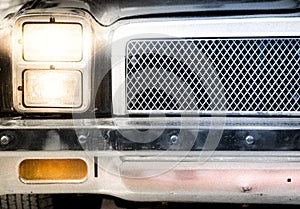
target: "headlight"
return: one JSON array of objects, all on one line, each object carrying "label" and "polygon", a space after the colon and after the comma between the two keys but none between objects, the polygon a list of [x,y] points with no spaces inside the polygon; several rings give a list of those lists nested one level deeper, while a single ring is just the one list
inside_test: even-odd
[{"label": "headlight", "polygon": [[89,108],[91,99],[91,79],[92,37],[91,22],[84,17],[79,16],[39,15],[22,17],[17,20],[13,32],[13,76],[14,108],[20,112],[59,112],[63,113],[78,112],[84,112]]},{"label": "headlight", "polygon": [[58,70],[54,71],[44,70],[29,70],[24,72],[24,102],[25,106],[32,107],[80,107],[82,104],[82,97],[81,74],[79,71],[72,71]]},{"label": "headlight", "polygon": [[82,58],[82,28],[80,24],[44,24],[31,23],[23,25],[23,56],[26,61],[80,61]]}]

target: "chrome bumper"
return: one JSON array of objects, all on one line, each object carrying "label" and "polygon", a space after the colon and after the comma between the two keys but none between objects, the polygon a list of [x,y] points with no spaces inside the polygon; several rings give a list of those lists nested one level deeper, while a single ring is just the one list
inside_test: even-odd
[{"label": "chrome bumper", "polygon": [[[237,203],[273,203],[300,204],[300,153],[296,151],[217,151],[204,149],[203,151],[180,151],[164,150],[160,151],[142,150],[131,151],[99,150],[95,151],[83,150],[68,150],[54,151],[46,150],[32,151],[24,150],[0,152],[0,194],[35,193],[89,193],[111,195],[129,200],[140,201],[220,202]],[[137,130],[144,129],[174,129],[197,130],[202,129],[231,130],[299,130],[300,124],[300,119],[294,118],[229,118],[224,117],[198,118],[183,117],[179,118],[159,118],[151,117],[147,118],[80,119],[68,120],[22,120],[17,118],[0,120],[0,131],[29,129],[33,130],[50,129],[92,129],[124,130],[131,129]],[[19,164],[26,159],[68,159],[71,158],[82,159],[88,164],[88,175],[84,182],[61,182],[25,183],[20,180],[19,173]]]},{"label": "chrome bumper", "polygon": [[[177,201],[248,203],[271,203],[300,204],[300,154],[296,152],[216,152],[212,153],[200,152],[170,152],[166,154],[159,152],[88,152],[80,151],[58,152],[0,152],[1,171],[0,169],[0,194],[33,193],[90,193],[111,195],[130,200],[141,201]],[[20,181],[18,171],[19,163],[25,159],[37,159],[78,158],[85,160],[88,165],[88,176],[85,182],[79,183],[61,183],[25,184]]]}]

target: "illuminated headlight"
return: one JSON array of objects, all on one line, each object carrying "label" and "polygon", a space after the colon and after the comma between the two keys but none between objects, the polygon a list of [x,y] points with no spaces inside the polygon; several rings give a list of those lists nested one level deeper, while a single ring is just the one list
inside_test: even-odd
[{"label": "illuminated headlight", "polygon": [[26,61],[80,61],[82,58],[82,26],[79,24],[43,24],[31,23],[23,25],[23,56]]},{"label": "illuminated headlight", "polygon": [[65,71],[51,70],[53,71],[45,70],[29,70],[24,72],[24,100],[25,106],[32,107],[80,107],[82,104],[82,96],[81,73],[78,71]]},{"label": "illuminated headlight", "polygon": [[92,61],[92,29],[90,20],[84,16],[74,15],[58,15],[31,15],[18,18],[15,23],[13,33],[12,63],[13,89],[13,104],[16,111],[27,113],[81,113],[86,111],[90,108],[91,102],[91,88],[92,80],[91,75]]}]

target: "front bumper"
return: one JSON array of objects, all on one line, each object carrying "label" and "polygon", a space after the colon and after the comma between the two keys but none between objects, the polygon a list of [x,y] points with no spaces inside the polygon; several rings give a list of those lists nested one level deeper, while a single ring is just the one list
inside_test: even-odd
[{"label": "front bumper", "polygon": [[[257,152],[216,152],[212,154],[192,152],[184,156],[182,152],[170,152],[167,157],[158,152],[88,152],[80,151],[58,152],[39,152],[1,152],[0,157],[1,168],[0,173],[0,194],[33,193],[91,193],[111,195],[130,200],[141,201],[177,201],[210,202],[249,203],[272,203],[299,204],[300,182],[300,154],[295,152]],[[88,165],[88,176],[85,182],[79,183],[61,183],[25,184],[20,181],[18,171],[19,164],[25,159],[35,159],[78,158],[85,160]]]},{"label": "front bumper", "polygon": [[[203,130],[213,131],[211,143],[205,143],[201,150],[191,149],[170,146],[169,149],[160,150],[142,149],[127,151],[109,146],[96,147],[92,149],[84,143],[80,150],[61,145],[41,148],[34,150],[24,147],[14,151],[0,151],[0,194],[35,193],[86,193],[105,194],[136,201],[173,201],[251,203],[267,203],[300,204],[300,153],[294,150],[281,151],[271,150],[224,150],[218,148],[217,144],[222,142],[223,138],[219,139],[217,133],[229,131],[281,131],[288,132],[292,131],[298,133],[299,127],[299,119],[283,118],[279,119],[261,118],[229,118],[221,117],[199,118],[139,118],[132,119],[124,118],[100,119],[48,120],[1,119],[0,132],[11,131],[31,131],[30,133],[59,130],[75,130],[78,140],[87,129],[100,133],[110,131],[115,131],[134,134],[141,130],[146,136],[148,131],[164,129],[173,130],[178,129],[191,132]],[[26,159],[68,159],[71,158],[82,159],[88,164],[88,176],[83,182],[59,182],[25,183],[20,180],[19,173],[19,164]],[[56,137],[48,138],[39,142],[51,141]],[[86,141],[93,141],[95,138],[86,138]],[[135,137],[135,144],[143,141],[137,142]]]}]

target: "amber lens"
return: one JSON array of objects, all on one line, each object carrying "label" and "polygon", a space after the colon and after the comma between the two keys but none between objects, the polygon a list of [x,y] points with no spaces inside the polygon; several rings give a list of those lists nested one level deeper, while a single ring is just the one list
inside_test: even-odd
[{"label": "amber lens", "polygon": [[22,161],[19,167],[19,174],[21,179],[26,181],[49,180],[82,180],[86,178],[87,174],[87,166],[86,162],[80,159],[31,159]]}]

